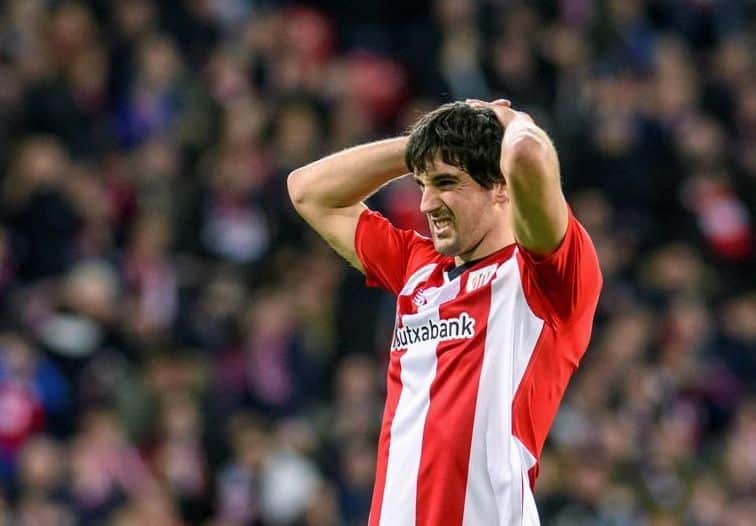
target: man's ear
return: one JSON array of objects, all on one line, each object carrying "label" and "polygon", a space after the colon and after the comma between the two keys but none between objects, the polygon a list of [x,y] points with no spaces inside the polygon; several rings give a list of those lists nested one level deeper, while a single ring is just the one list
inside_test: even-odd
[{"label": "man's ear", "polygon": [[494,201],[495,203],[500,204],[508,203],[510,199],[508,188],[505,181],[494,183],[492,189]]}]

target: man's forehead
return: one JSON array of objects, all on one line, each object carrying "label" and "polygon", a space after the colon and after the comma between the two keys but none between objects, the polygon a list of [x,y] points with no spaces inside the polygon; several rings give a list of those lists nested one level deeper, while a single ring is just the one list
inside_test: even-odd
[{"label": "man's forehead", "polygon": [[416,179],[425,179],[432,178],[439,175],[452,175],[463,176],[469,174],[460,168],[450,164],[446,163],[439,159],[429,162],[425,171],[419,172],[414,172],[413,175]]}]

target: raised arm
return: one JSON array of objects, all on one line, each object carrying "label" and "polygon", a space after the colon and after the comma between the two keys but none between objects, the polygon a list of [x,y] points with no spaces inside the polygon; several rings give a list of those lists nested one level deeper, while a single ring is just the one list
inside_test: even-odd
[{"label": "raised arm", "polygon": [[366,207],[362,201],[390,181],[407,173],[404,158],[407,137],[400,137],[358,146],[334,154],[295,170],[288,177],[287,184],[290,197],[297,212],[343,257],[356,268],[364,273],[364,269],[355,251],[354,241],[356,228],[360,215]]},{"label": "raised arm", "polygon": [[555,149],[547,134],[533,122],[527,114],[513,110],[508,101],[500,100],[492,103],[469,101],[472,105],[488,108],[495,112],[504,129],[501,152],[501,169],[506,181],[512,209],[514,234],[519,244],[533,253],[545,255],[551,253],[558,247],[565,235],[568,221],[568,210],[561,186],[558,157]]}]

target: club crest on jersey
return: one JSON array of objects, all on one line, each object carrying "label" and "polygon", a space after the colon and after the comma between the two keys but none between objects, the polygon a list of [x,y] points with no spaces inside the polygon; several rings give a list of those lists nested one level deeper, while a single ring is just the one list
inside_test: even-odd
[{"label": "club crest on jersey", "polygon": [[459,317],[445,319],[435,320],[430,319],[421,325],[417,326],[412,326],[396,327],[391,346],[391,350],[405,349],[411,345],[433,341],[443,341],[461,339],[470,339],[474,337],[475,331],[475,319],[470,316],[467,312],[462,312]]},{"label": "club crest on jersey", "polygon": [[495,274],[498,266],[494,264],[472,272],[468,276],[466,288],[466,292],[471,292],[487,284]]}]

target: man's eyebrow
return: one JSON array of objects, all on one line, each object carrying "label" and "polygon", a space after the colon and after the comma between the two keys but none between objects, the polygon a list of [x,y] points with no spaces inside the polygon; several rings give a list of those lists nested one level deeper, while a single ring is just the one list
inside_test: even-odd
[{"label": "man's eyebrow", "polygon": [[[431,182],[444,178],[451,178],[457,180],[459,176],[457,174],[446,172],[439,172],[441,173],[427,174],[423,174],[428,181]],[[425,184],[419,175],[413,175],[412,177],[415,182],[420,185]]]},{"label": "man's eyebrow", "polygon": [[440,172],[442,173],[438,173],[430,175],[429,178],[435,180],[448,177],[449,178],[457,179],[459,177],[456,174],[447,172]]}]

